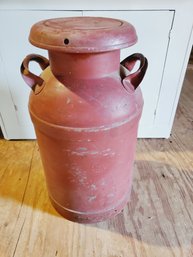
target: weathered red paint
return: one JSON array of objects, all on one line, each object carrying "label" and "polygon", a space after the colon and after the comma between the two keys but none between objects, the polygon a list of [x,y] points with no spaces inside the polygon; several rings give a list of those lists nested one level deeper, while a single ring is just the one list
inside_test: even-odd
[{"label": "weathered red paint", "polygon": [[[27,84],[34,90],[30,93],[29,110],[35,129],[42,159],[50,198],[54,207],[66,218],[74,221],[86,223],[97,222],[115,215],[120,212],[128,200],[131,189],[132,171],[136,142],[138,123],[142,112],[143,102],[141,91],[138,87],[145,73],[147,66],[147,59],[142,54],[134,54],[127,58],[120,64],[120,48],[126,47],[135,43],[137,39],[133,26],[123,21],[105,18],[80,17],[49,20],[38,23],[33,26],[30,35],[30,41],[37,46],[48,49],[49,53],[50,67],[47,59],[37,55],[30,55],[25,58],[21,68],[22,75]],[[38,62],[44,70],[40,78],[29,71],[28,65],[31,60]],[[130,75],[127,71],[131,71],[136,61],[140,62],[138,70]]]}]

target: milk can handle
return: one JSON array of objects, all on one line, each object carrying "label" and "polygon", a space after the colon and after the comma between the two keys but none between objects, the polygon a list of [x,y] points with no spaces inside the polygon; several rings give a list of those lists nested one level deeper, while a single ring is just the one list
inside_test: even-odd
[{"label": "milk can handle", "polygon": [[[135,53],[130,56],[124,59],[121,63],[124,67],[130,71],[132,71],[132,70],[134,66],[137,61],[140,61],[140,65],[137,71],[133,73],[130,74],[123,79],[123,83],[125,81],[127,81],[132,84],[135,89],[137,88],[143,79],[144,76],[146,72],[148,66],[148,62],[147,60],[142,54],[138,53]],[[124,84],[126,84],[125,82]]]},{"label": "milk can handle", "polygon": [[46,69],[49,65],[49,60],[46,58],[40,55],[35,54],[31,54],[27,56],[26,56],[21,65],[20,69],[22,76],[24,80],[30,87],[33,91],[35,90],[35,86],[37,85],[41,86],[44,82],[44,80],[40,77],[36,75],[29,71],[29,64],[32,60],[33,61],[37,62],[40,66],[42,70]]}]

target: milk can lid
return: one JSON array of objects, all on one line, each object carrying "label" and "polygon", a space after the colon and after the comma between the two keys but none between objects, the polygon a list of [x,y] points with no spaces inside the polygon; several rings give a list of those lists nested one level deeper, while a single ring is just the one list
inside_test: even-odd
[{"label": "milk can lid", "polygon": [[133,26],[129,23],[121,20],[101,17],[72,17],[70,18],[60,18],[44,20],[37,23],[32,26],[30,33],[29,39],[32,44],[38,47],[50,50],[79,53],[98,52],[109,51],[128,47],[136,43],[137,39],[136,31]]}]

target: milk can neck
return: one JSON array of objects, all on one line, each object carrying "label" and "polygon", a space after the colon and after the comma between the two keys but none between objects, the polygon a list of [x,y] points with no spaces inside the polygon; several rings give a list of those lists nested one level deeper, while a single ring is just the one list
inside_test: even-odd
[{"label": "milk can neck", "polygon": [[52,71],[55,76],[61,79],[61,77],[71,79],[69,78],[80,79],[92,79],[102,77],[112,73],[119,70],[120,60],[120,49],[115,51],[106,52],[98,53],[66,53],[54,51],[49,51],[50,66]]}]

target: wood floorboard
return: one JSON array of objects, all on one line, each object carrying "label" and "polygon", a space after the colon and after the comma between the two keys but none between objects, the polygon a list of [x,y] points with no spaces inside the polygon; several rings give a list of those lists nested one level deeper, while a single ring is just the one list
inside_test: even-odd
[{"label": "wood floorboard", "polygon": [[172,132],[170,139],[142,139],[138,140],[131,199],[123,212],[114,218],[97,224],[85,225],[71,222],[61,217],[52,207],[48,197],[37,142],[33,141],[7,141],[0,138],[0,257],[110,257],[193,257],[193,71],[188,71],[186,76]]}]

